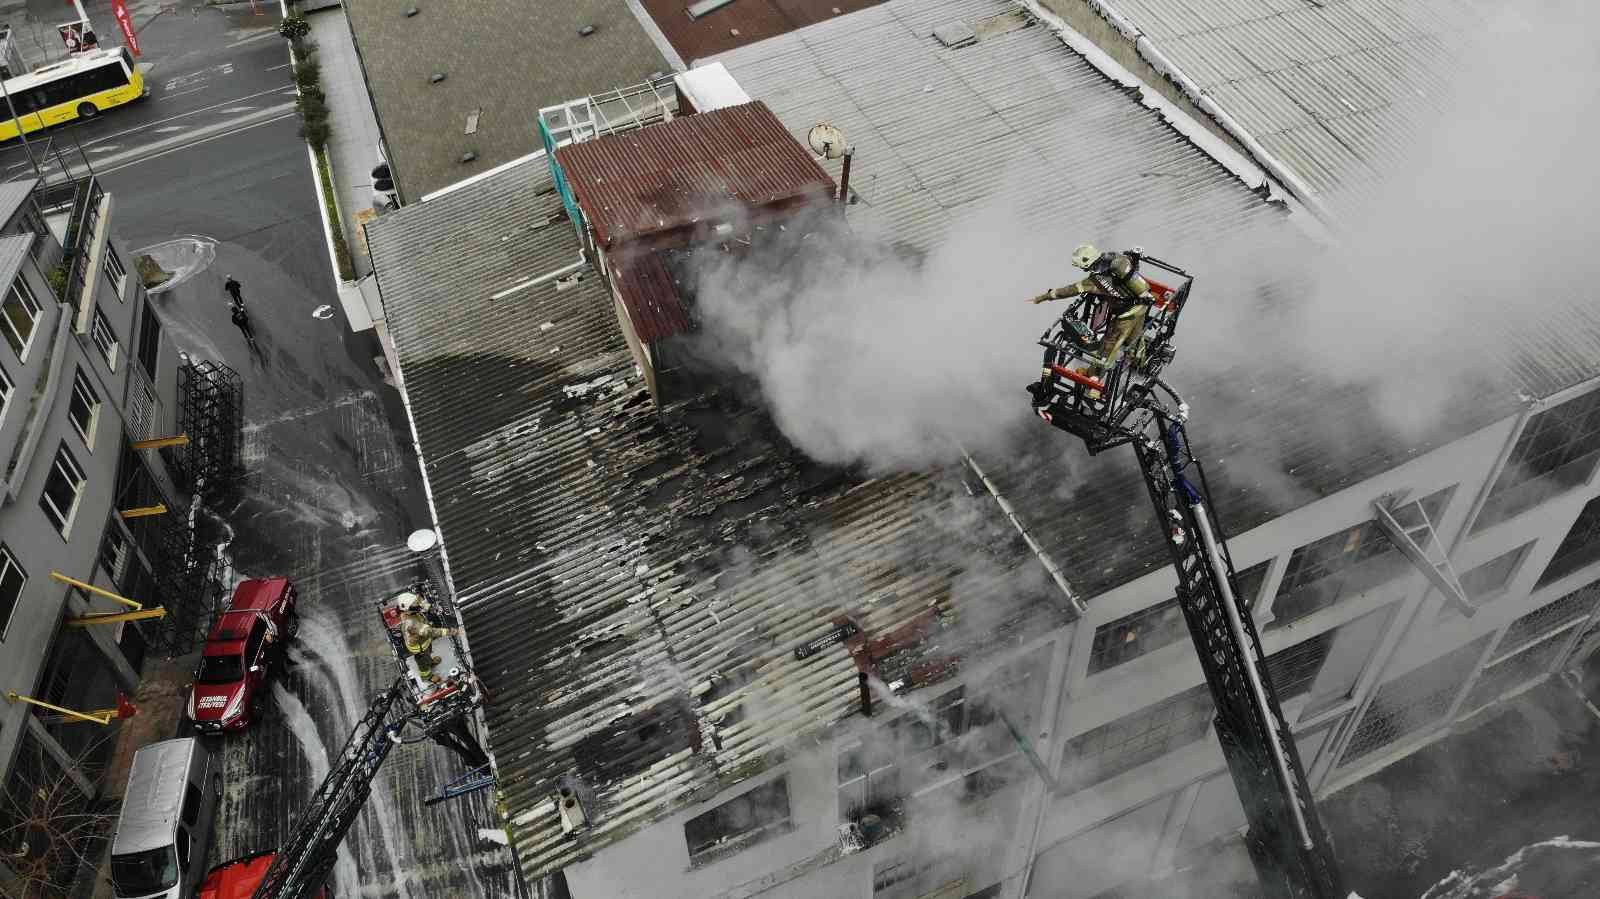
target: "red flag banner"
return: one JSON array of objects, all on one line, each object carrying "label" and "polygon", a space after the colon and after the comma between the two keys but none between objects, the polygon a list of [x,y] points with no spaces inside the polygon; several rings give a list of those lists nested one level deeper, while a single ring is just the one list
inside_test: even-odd
[{"label": "red flag banner", "polygon": [[131,15],[124,0],[113,0],[112,11],[124,37],[125,44],[133,56],[137,57],[141,56],[137,36],[131,20]]}]

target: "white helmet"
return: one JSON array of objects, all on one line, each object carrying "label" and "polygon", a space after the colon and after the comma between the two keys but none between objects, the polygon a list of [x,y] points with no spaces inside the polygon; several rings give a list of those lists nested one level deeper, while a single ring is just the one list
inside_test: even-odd
[{"label": "white helmet", "polygon": [[402,612],[409,612],[421,610],[422,602],[421,598],[413,592],[406,591],[400,594],[397,599],[397,607]]},{"label": "white helmet", "polygon": [[1099,251],[1092,245],[1087,243],[1079,246],[1073,251],[1070,260],[1072,265],[1081,269],[1088,270],[1100,255]]}]

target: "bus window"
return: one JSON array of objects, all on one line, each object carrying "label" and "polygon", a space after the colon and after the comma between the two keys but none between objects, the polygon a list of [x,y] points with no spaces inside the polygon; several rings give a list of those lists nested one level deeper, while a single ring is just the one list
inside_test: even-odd
[{"label": "bus window", "polygon": [[125,74],[131,78],[131,74],[136,68],[129,51],[126,47],[119,48],[119,54],[123,69]]}]

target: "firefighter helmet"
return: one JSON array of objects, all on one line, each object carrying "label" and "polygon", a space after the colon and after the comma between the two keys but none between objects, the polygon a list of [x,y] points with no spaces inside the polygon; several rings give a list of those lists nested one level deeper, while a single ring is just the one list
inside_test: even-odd
[{"label": "firefighter helmet", "polygon": [[1081,269],[1088,270],[1100,255],[1099,251],[1092,245],[1087,243],[1078,246],[1071,255],[1071,265]]},{"label": "firefighter helmet", "polygon": [[399,595],[396,605],[401,612],[411,612],[420,610],[422,604],[421,599],[416,593],[407,591]]}]

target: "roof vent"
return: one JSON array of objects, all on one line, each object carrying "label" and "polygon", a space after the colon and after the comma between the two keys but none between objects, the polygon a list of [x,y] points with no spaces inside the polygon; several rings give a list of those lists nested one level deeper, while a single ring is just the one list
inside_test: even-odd
[{"label": "roof vent", "polygon": [[564,785],[559,788],[556,798],[563,834],[570,834],[587,824],[587,818],[583,805],[576,792],[569,786]]},{"label": "roof vent", "polygon": [[420,11],[416,6],[412,6],[404,12],[404,17],[415,17]]},{"label": "roof vent", "polygon": [[436,84],[445,80],[447,76],[445,72],[435,72],[430,77],[430,83]]},{"label": "roof vent", "polygon": [[964,47],[977,42],[978,38],[973,28],[964,22],[957,21],[940,25],[934,29],[933,36],[941,42],[945,47],[952,48]]},{"label": "roof vent", "polygon": [[595,33],[596,27],[591,24],[587,24],[578,29],[578,35],[585,37],[590,36]]}]

